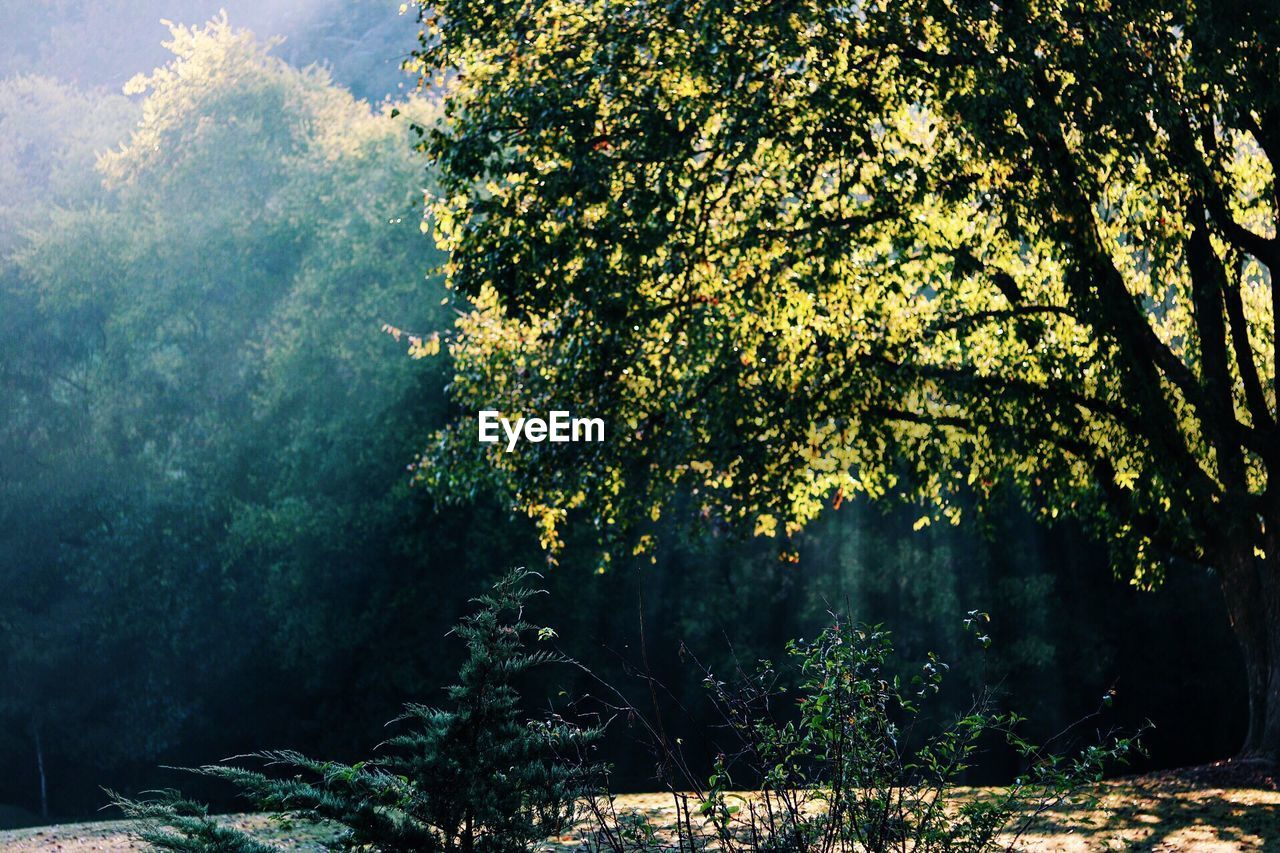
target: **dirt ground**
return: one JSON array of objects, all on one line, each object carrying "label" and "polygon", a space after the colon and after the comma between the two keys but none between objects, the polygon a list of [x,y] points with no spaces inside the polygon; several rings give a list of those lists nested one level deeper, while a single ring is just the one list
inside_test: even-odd
[{"label": "dirt ground", "polygon": [[[1208,773],[1182,772],[1106,782],[1097,807],[1090,810],[1066,807],[1050,814],[1042,825],[1023,839],[1020,849],[1058,853],[1109,850],[1175,851],[1249,851],[1280,848],[1280,792],[1265,779],[1266,787],[1221,786],[1214,783],[1242,781]],[[108,821],[0,831],[0,851],[51,850],[69,852],[142,850],[142,846],[129,838],[125,822]],[[283,823],[258,815],[237,815],[225,819],[286,850],[319,850],[336,834],[330,827]],[[618,797],[619,809],[644,811],[656,825],[666,825],[674,822],[674,809],[669,796],[662,794],[637,794]],[[563,851],[583,849],[579,838],[568,835],[548,841],[544,851]]]}]

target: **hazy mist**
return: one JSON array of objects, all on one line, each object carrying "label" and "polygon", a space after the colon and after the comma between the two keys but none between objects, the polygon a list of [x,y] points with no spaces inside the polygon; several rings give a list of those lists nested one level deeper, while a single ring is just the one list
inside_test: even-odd
[{"label": "hazy mist", "polygon": [[283,36],[277,55],[298,66],[317,62],[330,68],[336,80],[364,98],[377,99],[413,85],[398,69],[412,43],[417,24],[412,14],[399,15],[400,3],[389,0],[107,0],[101,3],[78,0],[0,0],[0,78],[22,73],[46,75],[87,88],[118,92],[130,77],[164,62],[168,56],[161,44],[168,35],[163,21],[197,25],[225,10],[232,25],[249,29],[259,36]]}]

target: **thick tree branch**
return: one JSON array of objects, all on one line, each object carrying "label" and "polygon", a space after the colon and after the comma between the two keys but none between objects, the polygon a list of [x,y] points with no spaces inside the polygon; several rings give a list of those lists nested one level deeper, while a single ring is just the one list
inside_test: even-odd
[{"label": "thick tree branch", "polygon": [[[1174,147],[1199,190],[1200,202],[1204,207],[1193,206],[1190,218],[1192,229],[1201,230],[1206,217],[1216,225],[1220,233],[1236,250],[1254,257],[1271,268],[1275,268],[1273,260],[1280,255],[1280,242],[1257,234],[1239,224],[1231,213],[1222,188],[1215,177],[1213,163],[1220,153],[1215,124],[1217,111],[1210,105],[1203,105],[1198,136],[1204,157],[1196,146],[1197,134],[1192,125],[1192,106],[1178,100],[1176,85],[1168,84],[1168,98],[1174,107],[1162,113]],[[1219,290],[1229,319],[1231,344],[1252,421],[1255,427],[1271,428],[1275,422],[1262,390],[1260,378],[1249,341],[1247,321],[1240,296],[1238,281],[1229,281],[1210,245],[1200,255],[1199,273],[1213,278],[1213,289]],[[1262,130],[1246,112],[1245,120],[1266,154]],[[1246,444],[1270,457],[1270,448],[1246,440]],[[1193,278],[1198,269],[1192,268]],[[1210,297],[1215,304],[1217,297]]]},{"label": "thick tree branch", "polygon": [[[1208,397],[1189,367],[1158,337],[1125,284],[1099,233],[1093,205],[1086,191],[1089,182],[1078,169],[1065,136],[1063,118],[1060,114],[1042,115],[1029,105],[1023,115],[1024,125],[1034,130],[1037,148],[1062,195],[1055,216],[1064,241],[1073,248],[1074,269],[1068,269],[1067,283],[1082,306],[1091,306],[1101,329],[1108,331],[1125,355],[1122,379],[1148,429],[1144,430],[1156,453],[1165,455],[1182,473],[1188,488],[1209,490],[1211,481],[1197,463],[1178,426],[1177,416],[1161,388],[1161,378],[1171,383],[1194,407],[1200,421],[1230,419],[1231,425],[1220,427],[1221,434],[1233,434],[1255,446],[1261,444],[1261,438],[1235,419],[1233,411],[1221,412]],[[1057,103],[1055,89],[1041,68],[1030,80],[1036,91],[1038,108],[1047,111]]]},{"label": "thick tree branch", "polygon": [[1079,407],[1095,415],[1111,418],[1137,438],[1145,437],[1141,422],[1129,408],[1087,395],[1069,386],[1049,386],[1005,375],[982,375],[971,369],[938,365],[921,365],[880,355],[870,355],[863,358],[881,364],[901,373],[919,378],[978,388],[992,400],[1006,394],[1014,394],[1039,405],[1065,405]]},{"label": "thick tree branch", "polygon": [[1220,187],[1211,178],[1206,181],[1204,200],[1210,216],[1228,242],[1238,249],[1256,258],[1271,269],[1280,268],[1280,243],[1274,238],[1264,237],[1239,224],[1230,212]]},{"label": "thick tree branch", "polygon": [[1209,238],[1203,208],[1193,203],[1189,212],[1191,231],[1186,243],[1186,256],[1191,280],[1192,308],[1198,335],[1203,389],[1208,403],[1218,415],[1200,418],[1208,430],[1210,440],[1217,450],[1218,476],[1229,490],[1247,494],[1244,465],[1239,442],[1228,425],[1236,422],[1230,374],[1226,324],[1223,312],[1224,275]]},{"label": "thick tree branch", "polygon": [[[1052,446],[1069,455],[1084,461],[1093,471],[1093,480],[1097,486],[1102,500],[1116,517],[1126,520],[1139,534],[1158,542],[1163,552],[1173,557],[1195,563],[1199,561],[1198,556],[1183,548],[1166,531],[1164,520],[1136,505],[1134,493],[1118,484],[1116,470],[1110,459],[1096,453],[1094,448],[1075,435],[1064,435],[1047,423],[1042,426],[1019,425],[1017,429],[1009,429],[1010,434],[1025,436]],[[977,435],[977,424],[965,418],[951,415],[930,415],[887,406],[873,407],[874,412],[887,420],[926,426],[952,429],[972,435]],[[983,427],[1001,429],[998,425],[983,423]]]},{"label": "thick tree branch", "polygon": [[1255,425],[1274,427],[1276,423],[1274,414],[1267,403],[1249,337],[1248,326],[1240,291],[1241,284],[1237,275],[1236,280],[1226,282],[1222,293],[1229,323],[1232,346],[1247,405]]}]

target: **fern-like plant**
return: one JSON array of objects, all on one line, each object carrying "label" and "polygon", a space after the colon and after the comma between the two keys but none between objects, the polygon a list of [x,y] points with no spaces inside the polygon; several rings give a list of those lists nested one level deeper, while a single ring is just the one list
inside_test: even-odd
[{"label": "fern-like plant", "polygon": [[[449,708],[410,705],[398,722],[402,731],[386,742],[375,759],[351,765],[316,760],[288,750],[253,754],[261,768],[222,764],[198,768],[194,772],[232,782],[256,810],[334,824],[344,828],[335,845],[340,849],[466,853],[508,853],[527,850],[571,824],[582,778],[556,756],[590,741],[596,733],[556,719],[531,721],[524,718],[514,680],[529,669],[562,660],[556,653],[531,650],[526,642],[532,634],[545,635],[524,619],[524,605],[537,591],[529,585],[533,573],[518,569],[499,580],[490,593],[475,600],[477,609],[458,623],[454,632],[465,644],[469,654],[448,694]],[[114,800],[128,815],[138,820],[135,832],[141,840],[161,850],[251,853],[274,849],[218,822],[174,792],[163,792],[149,801]]]}]

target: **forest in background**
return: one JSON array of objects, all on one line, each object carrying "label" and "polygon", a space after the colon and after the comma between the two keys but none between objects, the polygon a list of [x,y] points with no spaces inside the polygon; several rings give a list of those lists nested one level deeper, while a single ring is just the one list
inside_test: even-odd
[{"label": "forest in background", "polygon": [[[103,804],[102,784],[127,793],[174,782],[160,766],[203,763],[258,747],[290,747],[341,758],[359,753],[405,700],[432,701],[461,654],[444,635],[470,598],[511,565],[544,565],[534,527],[482,492],[461,510],[410,484],[407,470],[432,432],[450,419],[445,359],[411,360],[383,324],[426,335],[452,324],[454,307],[430,270],[443,260],[420,230],[421,198],[432,178],[411,148],[409,120],[428,122],[434,108],[397,69],[415,30],[390,4],[261,4],[229,11],[230,23],[168,36],[160,18],[201,25],[216,4],[142,3],[0,5],[5,47],[0,88],[0,621],[0,815],[88,816]],[[798,564],[779,562],[776,546],[672,517],[668,548],[658,558],[599,572],[591,548],[572,545],[547,575],[546,623],[573,640],[589,665],[622,681],[642,660],[696,718],[699,673],[680,661],[680,643],[707,660],[772,655],[784,639],[810,631],[833,601],[894,631],[907,659],[937,648],[972,680],[999,683],[1008,702],[1049,732],[1090,710],[1115,686],[1118,724],[1152,718],[1151,765],[1185,765],[1230,753],[1240,740],[1241,675],[1212,577],[1179,575],[1151,594],[1112,578],[1105,553],[1068,523],[1044,530],[1013,503],[986,516],[987,531],[934,525],[915,532],[912,508],[847,502],[800,539]],[[961,646],[960,620],[974,607],[992,612],[995,647],[980,660]],[[651,769],[633,755],[619,777],[643,790]],[[974,778],[998,779],[1005,768],[991,765]]]}]

